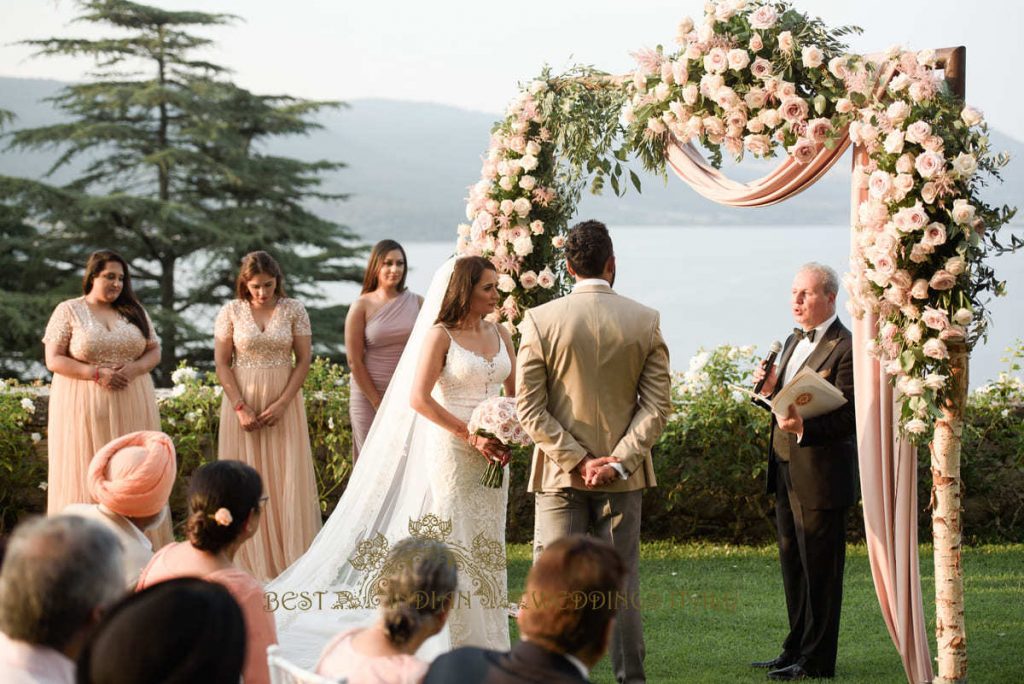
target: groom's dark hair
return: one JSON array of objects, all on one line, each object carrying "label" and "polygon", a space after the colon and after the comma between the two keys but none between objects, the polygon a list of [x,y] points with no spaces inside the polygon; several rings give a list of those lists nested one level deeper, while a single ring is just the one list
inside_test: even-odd
[{"label": "groom's dark hair", "polygon": [[629,598],[623,594],[627,569],[619,553],[609,544],[593,537],[582,535],[571,535],[557,540],[545,548],[529,571],[518,620],[521,632],[531,641],[556,652],[575,654],[589,650],[601,654],[606,646],[602,642],[608,626],[619,608],[626,608]]},{"label": "groom's dark hair", "polygon": [[602,276],[607,260],[613,256],[613,246],[607,227],[601,222],[594,220],[588,220],[579,223],[572,227],[568,233],[565,243],[565,251],[568,262],[574,272],[580,277],[586,278]]}]

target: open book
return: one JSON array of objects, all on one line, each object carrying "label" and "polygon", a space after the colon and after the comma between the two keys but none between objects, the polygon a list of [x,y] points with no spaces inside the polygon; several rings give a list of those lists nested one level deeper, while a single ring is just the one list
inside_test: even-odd
[{"label": "open book", "polygon": [[830,412],[844,405],[847,401],[841,391],[810,368],[802,368],[770,402],[766,397],[757,394],[746,388],[735,386],[731,387],[753,397],[755,401],[771,409],[774,414],[780,417],[787,416],[789,404],[794,404],[800,416],[804,419],[816,417]]}]

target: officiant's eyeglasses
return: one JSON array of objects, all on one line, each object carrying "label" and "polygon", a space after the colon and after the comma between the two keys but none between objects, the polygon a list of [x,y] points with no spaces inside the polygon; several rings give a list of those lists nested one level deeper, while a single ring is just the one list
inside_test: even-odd
[{"label": "officiant's eyeglasses", "polygon": [[270,497],[268,495],[264,495],[259,498],[258,502],[257,507],[261,512],[265,509],[265,506]]}]

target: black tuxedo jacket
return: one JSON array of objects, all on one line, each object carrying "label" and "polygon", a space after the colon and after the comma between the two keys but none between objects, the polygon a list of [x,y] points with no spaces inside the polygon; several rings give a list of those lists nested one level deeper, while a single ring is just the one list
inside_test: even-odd
[{"label": "black tuxedo jacket", "polygon": [[472,647],[463,647],[442,655],[433,661],[422,684],[585,684],[589,682],[572,663],[563,656],[526,641],[521,641],[514,645],[510,652],[504,653]]},{"label": "black tuxedo jacket", "polygon": [[[851,506],[857,501],[858,484],[852,343],[852,334],[837,318],[827,330],[804,364],[837,387],[847,399],[847,403],[832,412],[804,421],[803,439],[797,444],[795,434],[781,433],[790,440],[790,472],[794,494],[801,505],[810,509],[830,509]],[[775,493],[777,458],[772,444],[779,425],[773,413],[768,450],[767,492]],[[779,366],[780,384],[798,340],[792,334],[786,341]]]}]

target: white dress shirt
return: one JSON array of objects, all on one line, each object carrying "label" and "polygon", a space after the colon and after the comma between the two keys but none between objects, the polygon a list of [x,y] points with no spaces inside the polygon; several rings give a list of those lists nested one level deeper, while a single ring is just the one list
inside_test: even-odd
[{"label": "white dress shirt", "polygon": [[[568,653],[561,653],[562,656],[579,671],[583,678],[589,680],[589,676],[590,670],[580,659],[573,655]],[[529,643],[530,639],[524,635],[521,635],[521,640]]]},{"label": "white dress shirt", "polygon": [[589,670],[583,662],[576,657],[565,652],[563,655],[570,663],[576,667],[584,678],[589,680]]},{"label": "white dress shirt", "polygon": [[579,288],[584,286],[599,285],[603,285],[610,288],[611,286],[609,282],[601,278],[584,278],[577,280],[573,288],[573,293]]},{"label": "white dress shirt", "polygon": [[[814,328],[815,332],[813,343],[806,337],[799,340],[787,363],[784,376],[783,387],[790,382],[822,340],[825,333],[837,318],[836,312],[832,316]],[[797,443],[802,443],[803,430],[797,436]]]},{"label": "white dress shirt", "polygon": [[812,342],[805,337],[798,341],[791,356],[789,358],[784,376],[783,386],[789,383],[804,363],[821,341],[825,333],[832,324],[838,318],[835,312],[831,317],[814,328],[815,332],[814,342]]},{"label": "white dress shirt", "polygon": [[125,517],[111,510],[102,504],[72,504],[63,509],[62,514],[86,518],[97,521],[115,533],[124,548],[123,564],[127,586],[133,592],[139,577],[154,555],[151,542],[139,528]]},{"label": "white dress shirt", "polygon": [[75,663],[60,652],[51,648],[12,639],[0,631],[0,680],[5,684],[75,684]]},{"label": "white dress shirt", "polygon": [[[573,288],[573,293],[579,288],[584,286],[599,285],[603,285],[610,288],[611,284],[607,281],[601,278],[583,278],[577,280]],[[621,464],[612,462],[607,465],[613,468],[619,475],[621,479],[627,479],[628,475]]]}]

